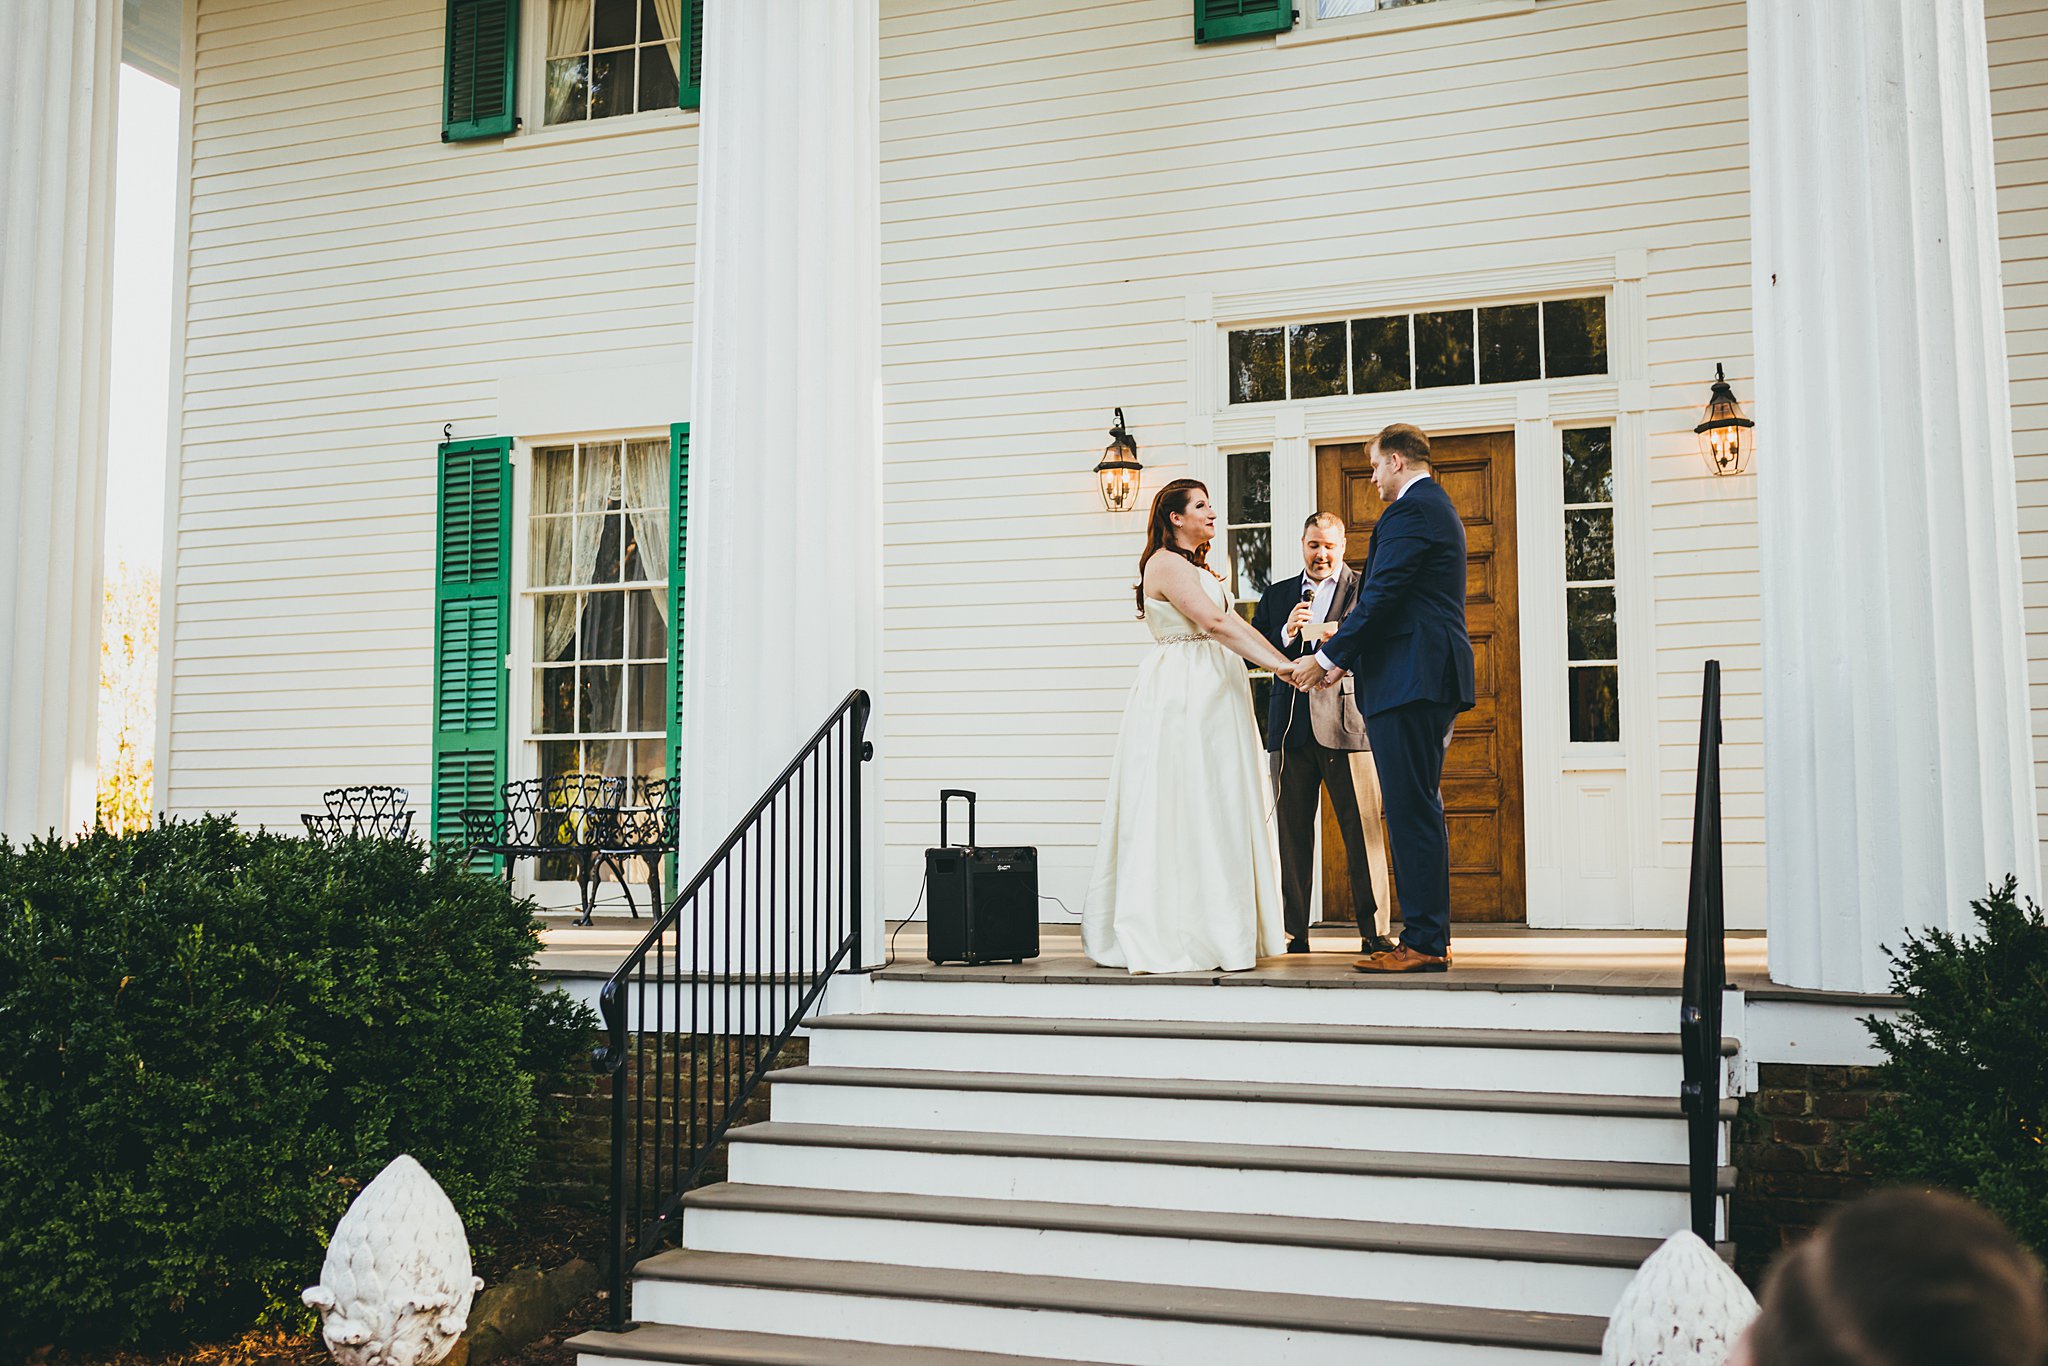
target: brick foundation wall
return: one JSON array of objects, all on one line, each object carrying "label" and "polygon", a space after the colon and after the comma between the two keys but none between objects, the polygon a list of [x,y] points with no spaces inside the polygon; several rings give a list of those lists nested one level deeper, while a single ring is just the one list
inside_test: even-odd
[{"label": "brick foundation wall", "polygon": [[1873,1180],[1867,1165],[1848,1153],[1847,1138],[1884,1094],[1877,1084],[1877,1069],[1867,1067],[1761,1064],[1758,1087],[1741,1101],[1733,1136],[1736,1185],[1731,1220],[1738,1272],[1754,1288],[1775,1253],[1809,1233],[1834,1207],[1870,1189]]},{"label": "brick foundation wall", "polygon": [[[540,1126],[538,1158],[528,1186],[531,1197],[566,1204],[601,1206],[607,1198],[611,1135],[610,1078],[592,1072],[571,1079],[558,1097],[566,1106],[561,1120]],[[747,1060],[758,1052],[762,1039],[738,1040],[731,1048],[700,1055],[697,1065],[697,1106],[700,1117],[707,1116],[706,1097],[721,1098],[728,1073],[743,1070]],[[634,1036],[640,1056],[639,1070],[629,1063],[623,1075],[630,1085],[637,1074],[646,1090],[643,1112],[651,1116],[655,1099],[654,1068],[657,1055],[656,1035]],[[659,1051],[668,1080],[664,1087],[663,1108],[673,1119],[678,1107],[677,1060],[687,1049],[687,1041],[671,1034],[660,1038]],[[749,1100],[733,1127],[768,1119],[770,1083],[763,1083]],[[802,1066],[808,1058],[808,1040],[789,1039],[771,1065],[772,1069]],[[725,1179],[725,1155],[722,1145],[712,1158],[699,1184],[710,1184]],[[656,1155],[649,1148],[643,1156],[651,1167]],[[687,1083],[687,1062],[681,1070]]]}]

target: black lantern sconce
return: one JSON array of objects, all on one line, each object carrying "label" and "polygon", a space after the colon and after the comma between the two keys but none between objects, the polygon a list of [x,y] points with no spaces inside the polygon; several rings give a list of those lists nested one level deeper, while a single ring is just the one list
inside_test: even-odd
[{"label": "black lantern sconce", "polygon": [[1717,475],[1738,475],[1746,472],[1754,453],[1754,422],[1745,416],[1726,379],[1722,366],[1717,363],[1716,376],[1705,413],[1705,420],[1695,427],[1702,455],[1711,473]]},{"label": "black lantern sconce", "polygon": [[1120,407],[1115,410],[1114,424],[1109,433],[1111,440],[1095,469],[1106,509],[1113,513],[1128,512],[1136,506],[1139,492],[1139,474],[1143,467],[1137,459],[1138,447],[1134,437],[1126,430],[1123,412]]}]

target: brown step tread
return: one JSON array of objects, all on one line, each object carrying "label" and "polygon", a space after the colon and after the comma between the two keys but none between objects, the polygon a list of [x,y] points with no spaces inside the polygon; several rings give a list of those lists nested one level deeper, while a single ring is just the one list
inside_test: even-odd
[{"label": "brown step tread", "polygon": [[[726,1182],[693,1190],[685,1199],[686,1209],[896,1220],[910,1222],[1270,1245],[1635,1269],[1661,1244],[1656,1238],[1488,1229],[1265,1214],[1248,1214],[753,1185]],[[1732,1256],[1732,1245],[1723,1245],[1724,1256]]]},{"label": "brown step tread", "polygon": [[[727,1142],[1066,1160],[1080,1159],[1191,1166],[1470,1180],[1611,1189],[1686,1190],[1690,1186],[1685,1165],[1593,1160],[1403,1153],[1296,1146],[1225,1144],[1164,1140],[1083,1138],[813,1124],[771,1121],[732,1129]],[[1735,1186],[1732,1167],[1718,1171],[1717,1191],[1730,1194]]]},{"label": "brown step tread", "polygon": [[762,1333],[644,1324],[621,1334],[593,1330],[571,1339],[564,1345],[579,1352],[619,1359],[688,1363],[692,1366],[1071,1366],[1053,1359],[1000,1355],[982,1352],[806,1338]]},{"label": "brown step tread", "polygon": [[1079,1278],[678,1250],[643,1260],[634,1271],[638,1279],[955,1304],[1132,1319],[1186,1322],[1371,1338],[1415,1339],[1481,1346],[1599,1353],[1606,1320],[1587,1316],[1198,1287],[1169,1286]]},{"label": "brown step tread", "polygon": [[[1103,1096],[1148,1099],[1299,1104],[1681,1120],[1685,1117],[1677,1097],[1557,1094],[1533,1092],[1157,1078],[844,1067],[803,1065],[769,1072],[768,1083],[933,1090]],[[1737,1101],[1724,1098],[1719,1111],[1724,1120],[1737,1115]]]},{"label": "brown step tread", "polygon": [[[989,1033],[1094,1037],[1215,1039],[1322,1044],[1389,1045],[1672,1054],[1680,1053],[1680,1036],[1674,1032],[1576,1031],[1413,1026],[1257,1023],[875,1013],[818,1016],[803,1022],[807,1030],[827,1029],[949,1033]],[[1723,1038],[1722,1053],[1731,1056],[1739,1050],[1737,1039]]]}]

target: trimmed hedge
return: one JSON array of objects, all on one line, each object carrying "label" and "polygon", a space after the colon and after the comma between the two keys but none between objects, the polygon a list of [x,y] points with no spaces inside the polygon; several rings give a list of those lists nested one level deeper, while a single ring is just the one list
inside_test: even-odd
[{"label": "trimmed hedge", "polygon": [[469,1225],[504,1215],[530,1175],[540,1106],[584,1060],[594,1016],[535,979],[532,909],[498,882],[408,843],[350,841],[331,848],[206,817],[121,836],[99,831],[71,842],[0,843],[0,1346],[174,1341],[304,1314],[297,1293],[316,1279],[327,1236],[354,1193],[399,1152],[411,1152],[440,1181]]},{"label": "trimmed hedge", "polygon": [[1905,998],[1906,1011],[1897,1024],[1872,1018],[1865,1022],[1888,1060],[1879,1069],[1879,1085],[1890,1095],[1849,1140],[1885,1181],[1938,1187],[1963,1194],[1997,1214],[2020,1239],[2048,1257],[2048,922],[2039,906],[2019,903],[2013,878],[1971,905],[1981,933],[1963,938],[1938,929],[1907,935],[1904,947],[1892,953],[1894,990]]}]

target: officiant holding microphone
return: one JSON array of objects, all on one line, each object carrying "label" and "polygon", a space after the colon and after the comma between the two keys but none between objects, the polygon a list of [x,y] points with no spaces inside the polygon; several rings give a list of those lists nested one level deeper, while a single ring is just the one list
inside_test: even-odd
[{"label": "officiant holding microphone", "polygon": [[[1321,792],[1328,789],[1347,856],[1351,898],[1365,954],[1388,950],[1388,857],[1378,782],[1353,679],[1346,677],[1335,687],[1302,693],[1278,678],[1272,690],[1266,738],[1276,803],[1282,898],[1289,953],[1308,953]],[[1344,562],[1346,535],[1342,519],[1325,511],[1308,518],[1302,535],[1303,574],[1274,582],[1261,597],[1251,623],[1291,660],[1310,653],[1335,630],[1357,598],[1361,577]]]}]

